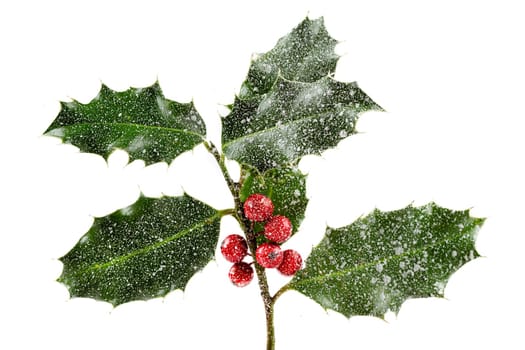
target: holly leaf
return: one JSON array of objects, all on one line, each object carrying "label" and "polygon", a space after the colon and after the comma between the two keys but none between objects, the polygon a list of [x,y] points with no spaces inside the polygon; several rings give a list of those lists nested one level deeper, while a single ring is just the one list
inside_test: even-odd
[{"label": "holly leaf", "polygon": [[312,154],[319,154],[355,132],[355,124],[360,113],[370,110],[383,110],[359,88],[356,83],[344,83],[333,80],[331,76],[335,69],[339,57],[334,50],[337,41],[329,36],[322,19],[312,20],[307,18],[289,34],[279,40],[272,50],[253,59],[246,80],[243,84],[239,95],[231,106],[229,115],[222,119],[222,137],[223,153],[229,158],[256,168],[262,172],[272,168],[292,165],[305,155]]},{"label": "holly leaf", "polygon": [[64,269],[58,280],[67,286],[71,297],[88,297],[109,302],[115,306],[132,300],[143,300],[163,296],[176,289],[184,289],[190,278],[213,259],[219,235],[220,214],[214,209],[186,195],[178,197],[147,198],[142,196],[135,204],[101,218],[96,218],[92,227],[67,254],[60,259],[63,263]]},{"label": "holly leaf", "polygon": [[243,203],[249,195],[255,193],[260,193],[265,195],[271,199],[274,205],[274,215],[283,215],[287,217],[291,220],[293,228],[293,233],[297,232],[301,222],[303,220],[308,200],[306,196],[306,175],[302,174],[297,168],[277,168],[269,170],[264,173],[260,173],[254,168],[245,170],[245,174],[240,193],[240,198]]},{"label": "holly leaf", "polygon": [[355,133],[355,124],[360,113],[370,110],[382,110],[379,106],[373,101],[354,83],[337,82],[328,76],[312,83],[290,81],[280,77],[267,94],[245,100],[236,98],[231,113],[222,120],[223,128],[222,142],[225,155],[229,158],[254,167],[263,172],[269,169],[294,163],[304,155],[319,154],[325,150],[335,146],[341,140]]},{"label": "holly leaf", "polygon": [[149,87],[143,88],[131,88],[122,92],[116,92],[103,85],[97,97],[87,104],[83,104],[76,101],[60,103],[62,107],[57,117],[46,131],[47,135],[60,137],[64,142],[77,146],[81,151],[99,154],[106,159],[114,150],[119,149],[127,151],[130,156],[130,160],[141,159],[150,164],[163,161],[169,163],[180,154],[194,147],[204,141],[206,131],[205,124],[192,103],[180,103],[166,99],[163,95],[160,87],[157,83]]},{"label": "holly leaf", "polygon": [[323,18],[313,20],[306,18],[287,35],[281,38],[273,49],[266,53],[253,56],[247,77],[240,90],[240,98],[244,99],[253,97],[268,92],[279,76],[291,81],[314,82],[334,72],[339,57],[334,51],[337,41],[330,36],[325,28]]},{"label": "holly leaf", "polygon": [[468,211],[455,211],[443,208],[432,203],[421,207],[408,207],[400,210],[385,212],[377,210],[347,226],[337,229],[327,228],[325,237],[313,250],[306,262],[305,268],[297,273],[286,288],[298,291],[313,299],[326,309],[332,309],[348,317],[355,315],[371,315],[381,317],[389,310],[398,312],[403,302],[409,298],[424,297],[442,297],[447,278],[463,265],[479,256],[475,248],[475,236],[485,219],[471,218]]}]

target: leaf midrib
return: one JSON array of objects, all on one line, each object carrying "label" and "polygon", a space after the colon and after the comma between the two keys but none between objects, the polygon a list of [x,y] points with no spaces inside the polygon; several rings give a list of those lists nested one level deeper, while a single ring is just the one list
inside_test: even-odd
[{"label": "leaf midrib", "polygon": [[65,128],[63,129],[78,127],[78,126],[85,127],[90,127],[92,126],[103,125],[120,126],[137,128],[152,129],[157,129],[164,130],[170,132],[180,133],[184,133],[196,136],[204,140],[204,135],[200,134],[196,132],[184,129],[180,129],[161,126],[154,126],[150,125],[129,123],[117,122],[85,122],[83,123],[79,123],[71,124],[55,128],[47,132],[47,134],[51,133],[54,130],[60,129]]},{"label": "leaf midrib", "polygon": [[[224,144],[223,145],[223,150],[232,144],[240,142],[245,139],[258,136],[262,134],[271,132],[277,129],[283,128],[288,126],[315,118],[325,114],[333,113],[336,109],[334,109],[327,111],[305,116],[305,117],[292,120],[290,122],[284,123],[277,125],[272,126],[272,127],[247,134],[231,140]],[[351,109],[351,106],[342,106],[342,110],[347,109]],[[357,118],[357,112],[355,116]]]},{"label": "leaf midrib", "polygon": [[[441,239],[437,240],[433,243],[419,248],[411,249],[407,250],[407,251],[397,255],[391,255],[384,258],[371,261],[371,262],[359,264],[347,269],[338,270],[330,273],[308,278],[306,278],[294,283],[293,281],[290,282],[287,289],[306,284],[316,281],[321,281],[347,275],[354,272],[365,269],[369,267],[374,266],[380,263],[412,255],[416,255],[428,249],[444,243],[451,238],[455,240],[465,235],[470,234],[469,232],[458,232],[460,233],[444,237]],[[473,222],[474,227],[478,226],[477,222]]]},{"label": "leaf midrib", "polygon": [[72,273],[75,275],[80,275],[89,272],[89,271],[105,269],[111,266],[122,263],[136,256],[141,254],[145,254],[149,252],[159,248],[169,243],[185,236],[191,232],[202,227],[207,224],[221,218],[221,212],[216,212],[215,214],[209,217],[204,219],[198,223],[175,234],[166,238],[161,241],[136,249],[126,254],[115,257],[106,262],[102,263],[94,263],[87,267],[76,271]]}]

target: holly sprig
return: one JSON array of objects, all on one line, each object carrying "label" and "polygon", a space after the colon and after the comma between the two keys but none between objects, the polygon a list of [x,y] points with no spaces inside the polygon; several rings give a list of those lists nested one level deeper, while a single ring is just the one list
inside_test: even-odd
[{"label": "holly sprig", "polygon": [[[337,41],[327,33],[322,18],[314,20],[307,18],[267,52],[253,57],[246,79],[222,123],[221,147],[216,147],[206,136],[205,124],[192,103],[186,104],[165,99],[159,84],[117,92],[103,85],[97,97],[85,105],[76,101],[62,103],[61,111],[45,133],[79,147],[80,151],[98,154],[106,158],[117,148],[126,151],[132,160],[141,159],[147,164],[172,161],[181,154],[202,144],[215,158],[236,204],[230,209],[218,210],[186,194],[176,197],[149,198],[142,196],[133,204],[104,217],[96,218],[91,228],[61,260],[64,266],[59,281],[65,285],[72,297],[87,297],[108,302],[115,306],[131,301],[162,297],[176,289],[184,289],[191,277],[213,259],[220,235],[220,219],[232,215],[239,223],[240,231],[225,238],[220,245],[224,258],[233,264],[228,276],[235,286],[243,287],[257,276],[267,320],[267,349],[274,349],[274,304],[287,290],[295,290],[307,296],[325,308],[337,311],[348,317],[355,315],[371,315],[382,317],[389,311],[397,312],[404,301],[414,297],[441,296],[449,276],[467,262],[479,256],[475,248],[475,237],[484,220],[471,217],[468,211],[456,211],[443,208],[434,203],[386,212],[377,210],[342,228],[327,227],[324,237],[305,260],[294,249],[282,250],[279,245],[298,232],[307,207],[306,177],[297,166],[303,156],[324,152],[355,133],[357,120],[365,111],[383,111],[357,84],[337,81],[333,78],[339,56],[334,51]],[[274,294],[270,294],[266,274],[267,268],[275,268],[291,279]],[[240,181],[234,181],[226,168],[226,159],[237,161],[241,168]]]}]

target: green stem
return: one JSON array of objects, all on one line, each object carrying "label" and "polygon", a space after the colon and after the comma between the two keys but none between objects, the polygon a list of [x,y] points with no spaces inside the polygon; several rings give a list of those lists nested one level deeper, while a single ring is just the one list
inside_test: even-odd
[{"label": "green stem", "polygon": [[222,218],[224,216],[231,215],[235,215],[236,213],[236,209],[234,208],[231,208],[227,209],[219,210],[219,211],[218,215]]},{"label": "green stem", "polygon": [[[244,215],[242,208],[242,204],[239,196],[240,190],[239,184],[234,182],[229,175],[225,165],[224,155],[220,153],[213,143],[209,142],[203,143],[207,149],[215,158],[221,170],[235,202],[235,210],[227,210],[227,213],[233,215],[237,220],[243,229],[246,237],[250,253],[255,257],[255,251],[257,247],[256,235],[253,231],[253,227],[250,221]],[[275,350],[275,338],[273,318],[274,305],[277,295],[273,298],[270,294],[266,274],[264,268],[258,264],[254,262],[255,271],[257,275],[261,296],[265,311],[267,334],[267,350]]]},{"label": "green stem", "polygon": [[[275,347],[275,340],[273,319],[274,301],[270,294],[265,271],[263,267],[256,263],[254,265],[255,269],[258,279],[260,290],[261,297],[263,301],[265,311],[267,331],[267,350],[273,350]],[[255,252],[256,246],[256,235],[251,231],[247,236],[248,246],[251,252]]]},{"label": "green stem", "polygon": [[273,303],[275,303],[280,296],[290,288],[290,284],[286,284],[278,290],[275,294],[272,299]]}]

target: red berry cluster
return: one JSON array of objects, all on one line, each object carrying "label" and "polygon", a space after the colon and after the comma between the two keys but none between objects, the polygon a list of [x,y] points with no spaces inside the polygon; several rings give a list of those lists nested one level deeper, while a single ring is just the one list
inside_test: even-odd
[{"label": "red berry cluster", "polygon": [[[302,259],[299,253],[291,249],[285,250],[281,250],[280,244],[285,242],[292,234],[292,226],[291,222],[287,217],[280,215],[272,216],[274,208],[272,201],[267,197],[261,194],[252,194],[246,200],[243,207],[246,218],[253,222],[265,222],[264,235],[268,242],[262,243],[256,248],[255,257],[258,264],[265,268],[276,268],[282,274],[286,276],[292,276],[302,267]],[[248,284],[253,278],[254,271],[251,265],[242,261],[248,253],[248,248],[246,240],[240,235],[233,234],[226,237],[221,245],[221,251],[224,257],[229,261],[234,263],[229,272],[229,277],[233,284],[237,286],[242,287]]]}]

